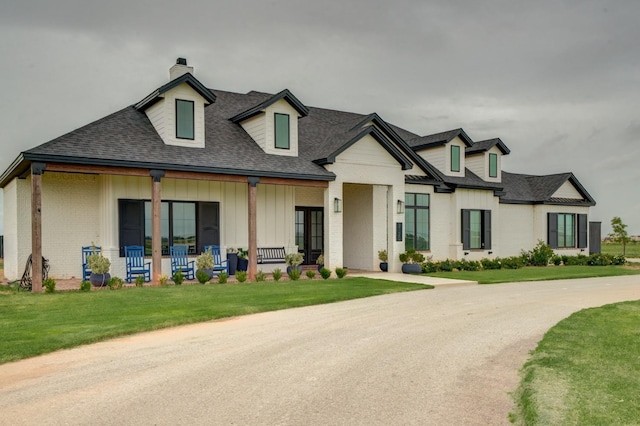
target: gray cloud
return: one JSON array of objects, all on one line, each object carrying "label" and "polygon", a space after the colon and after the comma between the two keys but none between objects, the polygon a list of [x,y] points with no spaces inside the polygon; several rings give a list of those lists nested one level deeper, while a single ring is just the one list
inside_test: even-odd
[{"label": "gray cloud", "polygon": [[584,0],[524,2],[507,0],[473,1],[384,1],[314,2],[294,0],[250,1],[115,1],[106,2],[33,0],[0,4],[0,76],[4,88],[0,111],[0,169],[4,170],[19,153],[141,99],[168,78],[168,68],[178,55],[188,57],[199,79],[211,87],[242,92],[254,89],[275,92],[289,87],[305,104],[352,111],[380,113],[385,119],[422,135],[462,127],[476,140],[500,136],[513,152],[504,163],[509,170],[537,174],[573,171],[598,201],[592,218],[607,224],[615,214],[627,221],[632,233],[640,233],[640,211],[635,183],[638,179],[636,138],[640,125],[637,119],[640,59],[635,45],[640,38],[640,3],[635,1]]}]

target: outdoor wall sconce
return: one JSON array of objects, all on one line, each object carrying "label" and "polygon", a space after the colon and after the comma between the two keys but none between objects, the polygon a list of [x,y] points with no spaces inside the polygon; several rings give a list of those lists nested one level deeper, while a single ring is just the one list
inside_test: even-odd
[{"label": "outdoor wall sconce", "polygon": [[342,200],[336,197],[335,199],[334,197],[334,212],[338,213],[342,211]]},{"label": "outdoor wall sconce", "polygon": [[469,252],[464,252],[464,256],[470,255],[469,254]]},{"label": "outdoor wall sconce", "polygon": [[493,254],[493,251],[489,251],[488,253],[489,255]]},{"label": "outdoor wall sconce", "polygon": [[397,203],[397,213],[399,214],[403,214],[405,211],[405,204],[402,200],[398,200]]}]

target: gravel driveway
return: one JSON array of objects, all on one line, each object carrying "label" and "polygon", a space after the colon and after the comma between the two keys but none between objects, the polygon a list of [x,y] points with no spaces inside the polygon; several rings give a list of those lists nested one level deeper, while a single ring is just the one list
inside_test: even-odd
[{"label": "gravel driveway", "polygon": [[640,299],[640,276],[461,287],[387,295],[326,305],[259,314],[141,334],[0,366],[0,425],[41,424],[168,424],[367,425],[433,424],[438,425],[486,425],[505,424],[513,403],[508,393],[517,387],[519,369],[546,330],[578,309],[620,301]]}]

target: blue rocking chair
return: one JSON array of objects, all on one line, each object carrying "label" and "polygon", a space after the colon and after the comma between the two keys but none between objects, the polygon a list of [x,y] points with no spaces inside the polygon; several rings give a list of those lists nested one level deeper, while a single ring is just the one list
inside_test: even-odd
[{"label": "blue rocking chair", "polygon": [[151,275],[150,262],[145,262],[144,253],[144,246],[125,246],[126,272],[126,282],[130,283],[139,275],[143,275],[145,282],[151,282]]},{"label": "blue rocking chair", "polygon": [[188,251],[186,246],[182,245],[170,246],[171,267],[171,271],[172,277],[180,269],[184,275],[186,279],[193,280],[195,279],[194,266],[194,261],[189,261],[188,256]]},{"label": "blue rocking chair", "polygon": [[229,271],[228,264],[227,260],[222,260],[222,256],[220,250],[220,246],[216,245],[207,245],[203,247],[205,251],[211,251],[214,259],[213,272],[219,274],[220,272],[224,272],[229,276]]}]

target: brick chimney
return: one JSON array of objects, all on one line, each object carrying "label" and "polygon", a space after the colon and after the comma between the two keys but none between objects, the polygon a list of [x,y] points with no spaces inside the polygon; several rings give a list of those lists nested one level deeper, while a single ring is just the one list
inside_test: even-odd
[{"label": "brick chimney", "polygon": [[177,58],[176,64],[171,67],[169,71],[170,73],[170,81],[174,80],[184,74],[189,73],[194,75],[194,68],[187,65],[187,58]]}]

